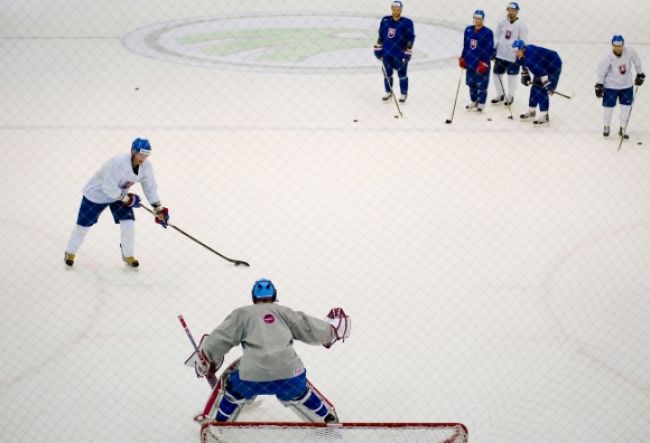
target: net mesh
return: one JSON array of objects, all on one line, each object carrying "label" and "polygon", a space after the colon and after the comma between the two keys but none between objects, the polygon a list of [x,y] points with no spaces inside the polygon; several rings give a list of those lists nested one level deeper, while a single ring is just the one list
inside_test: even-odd
[{"label": "net mesh", "polygon": [[364,423],[328,425],[319,424],[277,423],[221,423],[211,422],[203,425],[201,432],[201,443],[208,443],[313,443],[339,442],[372,443],[390,442],[395,443],[467,443],[467,429],[461,423],[429,423],[411,424],[389,423]]}]

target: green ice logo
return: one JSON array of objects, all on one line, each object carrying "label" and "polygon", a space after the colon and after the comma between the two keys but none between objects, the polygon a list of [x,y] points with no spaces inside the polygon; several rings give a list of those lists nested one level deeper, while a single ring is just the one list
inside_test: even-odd
[{"label": "green ice logo", "polygon": [[372,31],[368,29],[362,30],[315,28],[292,28],[286,29],[271,28],[267,29],[243,30],[184,36],[179,43],[183,45],[199,45],[203,53],[213,56],[225,57],[254,51],[252,58],[263,62],[300,63],[317,54],[345,49],[366,48],[376,35],[376,31]]},{"label": "green ice logo", "polygon": [[[358,16],[343,16],[339,14],[289,13],[257,15],[251,14],[226,17],[207,17],[172,21],[141,28],[125,36],[122,41],[125,47],[141,55],[173,63],[222,69],[241,69],[249,71],[282,72],[302,74],[307,73],[339,73],[343,71],[350,73],[376,72],[379,65],[373,54],[372,47],[376,40],[380,17]],[[455,25],[433,20],[417,19],[416,24],[416,39],[413,56],[408,69],[428,68],[440,66],[453,66],[462,37],[463,24]]]}]

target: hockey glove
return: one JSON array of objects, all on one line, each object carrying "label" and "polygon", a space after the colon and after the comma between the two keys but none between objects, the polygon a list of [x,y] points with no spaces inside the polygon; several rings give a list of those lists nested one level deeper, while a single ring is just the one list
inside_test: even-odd
[{"label": "hockey glove", "polygon": [[459,66],[461,69],[465,69],[466,67],[466,62],[464,58],[463,57],[459,57],[458,62]]},{"label": "hockey glove", "polygon": [[203,342],[208,335],[206,333],[202,338],[199,347],[199,353],[193,352],[186,360],[184,364],[189,367],[194,367],[197,378],[214,376],[223,363],[224,357],[221,358],[218,364],[211,362],[200,348]]},{"label": "hockey glove", "polygon": [[168,225],[169,216],[168,212],[168,208],[164,207],[159,204],[158,205],[154,205],[153,204],[155,213],[156,213],[155,220],[156,223],[161,225],[162,227],[166,229]]},{"label": "hockey glove", "polygon": [[489,69],[489,65],[483,61],[480,61],[477,67],[477,72],[482,75],[486,74],[487,73]]},{"label": "hockey glove", "polygon": [[634,84],[637,86],[641,86],[643,83],[645,78],[645,74],[643,73],[639,73],[641,74],[637,74],[635,79]]},{"label": "hockey glove", "polygon": [[411,58],[412,54],[410,49],[406,49],[403,53],[402,63],[404,65],[408,64]]},{"label": "hockey glove", "polygon": [[140,204],[141,198],[136,194],[132,193],[128,193],[122,197],[121,202],[122,206],[129,208],[137,208],[141,206]]},{"label": "hockey glove", "polygon": [[547,76],[544,76],[540,78],[542,86],[546,91],[549,96],[554,94],[554,90],[552,87],[552,85]]},{"label": "hockey glove", "polygon": [[521,79],[521,83],[525,86],[530,86],[532,82],[531,80],[531,76],[529,71],[527,68],[523,68],[522,71]]},{"label": "hockey glove", "polygon": [[604,94],[604,85],[600,83],[596,83],[595,86],[595,94],[597,98],[602,98]]},{"label": "hockey glove", "polygon": [[343,341],[350,336],[351,330],[351,318],[346,314],[342,308],[337,307],[331,309],[327,315],[326,321],[331,324],[332,334],[332,341],[324,346],[327,348],[331,347],[336,341],[342,340]]},{"label": "hockey glove", "polygon": [[383,56],[383,45],[379,44],[375,44],[374,47],[374,54],[377,59],[381,60]]}]

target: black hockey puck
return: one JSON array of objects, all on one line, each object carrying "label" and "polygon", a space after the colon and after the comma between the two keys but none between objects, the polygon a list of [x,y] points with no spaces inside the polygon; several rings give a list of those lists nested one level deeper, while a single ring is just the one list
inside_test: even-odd
[{"label": "black hockey puck", "polygon": [[353,119],[353,122],[358,122],[358,119]]},{"label": "black hockey puck", "polygon": [[487,121],[492,121],[492,119],[491,118],[487,118]]},{"label": "black hockey puck", "polygon": [[137,87],[133,88],[137,91],[139,90],[139,87]]},{"label": "black hockey puck", "polygon": [[639,141],[638,140],[637,145],[642,145],[642,143],[643,142]]},{"label": "black hockey puck", "polygon": [[399,118],[399,115],[395,114],[397,115],[394,115],[394,118]]}]

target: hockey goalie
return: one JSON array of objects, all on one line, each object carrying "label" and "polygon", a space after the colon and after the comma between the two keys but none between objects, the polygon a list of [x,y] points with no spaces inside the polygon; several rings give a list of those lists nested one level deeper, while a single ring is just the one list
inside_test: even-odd
[{"label": "hockey goalie", "polygon": [[[197,377],[206,377],[213,385],[213,391],[201,415],[195,418],[199,421],[234,422],[244,406],[251,404],[258,395],[275,395],[283,405],[290,408],[305,422],[330,424],[339,422],[335,407],[307,380],[307,371],[293,347],[293,341],[298,340],[313,345],[322,345],[328,349],[337,341],[344,341],[351,334],[351,320],[341,308],[332,308],[324,321],[276,303],[278,291],[270,280],[262,279],[255,282],[252,288],[252,304],[236,309],[227,316],[224,321],[208,335],[204,335],[198,347],[198,352],[194,352],[185,362],[186,366],[194,367]],[[217,381],[216,372],[223,363],[225,355],[234,347],[241,344],[243,356],[226,368]]]}]

